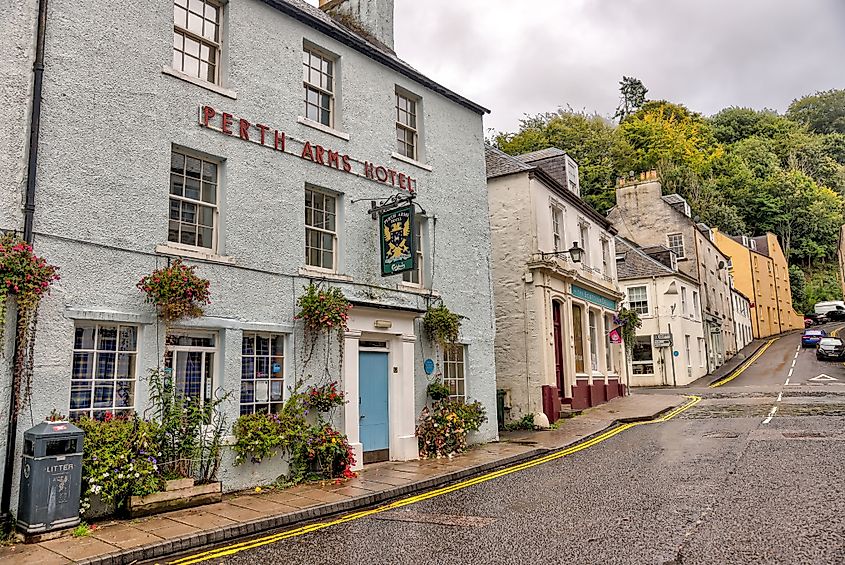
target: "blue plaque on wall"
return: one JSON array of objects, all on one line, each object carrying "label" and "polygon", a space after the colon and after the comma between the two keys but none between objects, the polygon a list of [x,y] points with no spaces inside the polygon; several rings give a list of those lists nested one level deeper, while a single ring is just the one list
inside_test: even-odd
[{"label": "blue plaque on wall", "polygon": [[434,371],[435,365],[433,360],[429,358],[430,359],[425,359],[424,364],[424,370],[427,375],[431,375]]}]

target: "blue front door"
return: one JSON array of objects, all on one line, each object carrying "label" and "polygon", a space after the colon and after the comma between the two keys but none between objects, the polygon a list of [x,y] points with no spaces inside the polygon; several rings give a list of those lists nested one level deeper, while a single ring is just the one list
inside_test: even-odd
[{"label": "blue front door", "polygon": [[388,353],[382,352],[360,351],[359,356],[360,419],[360,437],[364,453],[389,449],[388,385]]}]

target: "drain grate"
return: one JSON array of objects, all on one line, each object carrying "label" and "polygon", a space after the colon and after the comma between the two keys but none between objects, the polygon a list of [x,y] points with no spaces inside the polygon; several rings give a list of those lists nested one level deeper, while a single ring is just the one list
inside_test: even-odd
[{"label": "drain grate", "polygon": [[479,516],[444,514],[426,513],[414,511],[394,511],[376,515],[374,519],[379,520],[441,525],[457,527],[465,527],[474,528],[486,526],[496,522],[495,518]]},{"label": "drain grate", "polygon": [[734,439],[739,437],[740,435],[739,433],[726,431],[717,431],[704,434],[703,437],[709,438],[724,439]]}]

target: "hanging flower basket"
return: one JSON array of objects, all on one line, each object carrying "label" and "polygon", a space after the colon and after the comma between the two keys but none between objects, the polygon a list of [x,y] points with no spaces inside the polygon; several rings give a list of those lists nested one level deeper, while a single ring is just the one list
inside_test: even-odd
[{"label": "hanging flower basket", "polygon": [[35,255],[30,245],[13,235],[7,234],[0,237],[0,352],[4,351],[3,342],[7,307],[10,297],[14,296],[17,304],[17,317],[16,338],[17,352],[14,370],[14,386],[23,393],[17,396],[17,404],[13,408],[16,412],[29,401],[33,362],[32,355],[34,346],[38,307],[43,296],[49,293],[52,284],[60,279],[57,273],[58,267],[48,264],[46,260]]},{"label": "hanging flower basket", "polygon": [[333,330],[341,333],[347,330],[348,313],[352,306],[339,288],[333,287],[326,289],[318,288],[315,284],[304,287],[305,293],[298,298],[297,303],[300,309],[295,319],[304,321],[307,330],[318,333],[324,331],[328,332]]},{"label": "hanging flower basket", "polygon": [[434,307],[429,307],[423,318],[423,327],[430,340],[434,341],[443,345],[453,344],[458,340],[461,324],[461,317],[449,310],[446,306],[442,304]]},{"label": "hanging flower basket", "polygon": [[185,266],[179,258],[169,266],[164,268],[155,270],[152,274],[145,276],[137,283],[137,287],[146,294],[146,301],[155,305],[161,318],[168,322],[182,318],[203,316],[204,311],[203,306],[210,304],[209,281],[196,275],[194,266]]}]

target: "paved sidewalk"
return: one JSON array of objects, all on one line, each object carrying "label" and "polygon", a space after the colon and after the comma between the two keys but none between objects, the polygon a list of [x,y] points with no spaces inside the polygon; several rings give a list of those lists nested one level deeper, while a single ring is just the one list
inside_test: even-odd
[{"label": "paved sidewalk", "polygon": [[225,496],[223,502],[134,520],[101,522],[89,537],[77,538],[67,536],[35,544],[0,548],[0,563],[47,565],[71,563],[102,564],[129,564],[206,546],[376,504],[529,459],[572,444],[596,434],[620,421],[649,419],[685,402],[681,395],[635,394],[617,399],[563,422],[557,430],[504,432],[500,441],[475,447],[465,454],[451,459],[391,462],[368,465],[356,478],[337,484],[308,484],[282,490],[266,490],[260,493],[237,493]]}]

